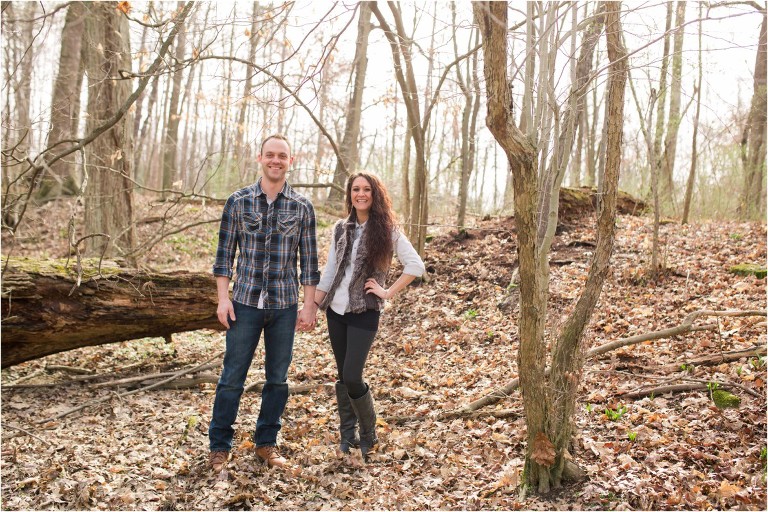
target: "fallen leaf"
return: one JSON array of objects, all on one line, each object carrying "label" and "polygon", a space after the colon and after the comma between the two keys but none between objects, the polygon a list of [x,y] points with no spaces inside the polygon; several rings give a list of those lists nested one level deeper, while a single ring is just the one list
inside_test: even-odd
[{"label": "fallen leaf", "polygon": [[533,460],[539,464],[546,467],[551,467],[555,459],[555,447],[543,432],[538,432],[535,438],[532,455]]}]

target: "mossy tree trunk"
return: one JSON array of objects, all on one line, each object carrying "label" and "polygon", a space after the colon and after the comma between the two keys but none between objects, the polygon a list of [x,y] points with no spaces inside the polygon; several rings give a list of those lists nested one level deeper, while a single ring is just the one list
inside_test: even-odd
[{"label": "mossy tree trunk", "polygon": [[76,348],[148,337],[166,337],[173,333],[201,329],[223,329],[216,317],[216,289],[214,277],[207,273],[178,272],[166,273],[149,273],[122,268],[113,262],[103,261],[100,271],[97,259],[85,260],[79,287],[74,261],[54,260],[40,261],[13,257],[5,266],[2,276],[2,367]]}]

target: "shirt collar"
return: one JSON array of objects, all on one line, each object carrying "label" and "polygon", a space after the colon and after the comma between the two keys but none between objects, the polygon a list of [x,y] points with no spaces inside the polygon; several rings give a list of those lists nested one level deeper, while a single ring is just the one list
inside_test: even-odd
[{"label": "shirt collar", "polygon": [[[296,195],[292,187],[286,181],[278,195],[282,194],[284,196],[292,199],[296,199]],[[254,185],[255,196],[266,195],[261,186],[262,177],[259,177],[257,181]]]}]

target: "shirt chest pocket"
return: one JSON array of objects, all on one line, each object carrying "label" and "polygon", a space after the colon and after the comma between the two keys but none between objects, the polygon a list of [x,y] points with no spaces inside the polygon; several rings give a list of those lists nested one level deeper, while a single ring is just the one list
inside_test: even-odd
[{"label": "shirt chest pocket", "polygon": [[299,230],[299,218],[296,213],[280,212],[278,215],[278,229],[281,234],[287,237],[297,237]]},{"label": "shirt chest pocket", "polygon": [[242,221],[243,225],[243,230],[245,233],[254,235],[256,234],[263,233],[264,229],[263,216],[261,213],[253,212],[243,213]]}]

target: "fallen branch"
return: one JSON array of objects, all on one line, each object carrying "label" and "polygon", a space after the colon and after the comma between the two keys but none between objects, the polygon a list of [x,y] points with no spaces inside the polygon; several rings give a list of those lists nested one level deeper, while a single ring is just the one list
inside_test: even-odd
[{"label": "fallen branch", "polygon": [[60,371],[79,374],[82,375],[93,375],[93,370],[88,369],[84,368],[76,367],[61,365],[46,365],[45,370],[49,372]]},{"label": "fallen branch", "polygon": [[[624,398],[643,398],[652,395],[656,396],[668,393],[675,393],[691,391],[703,390],[707,389],[706,384],[698,383],[691,383],[689,384],[682,384],[663,386],[655,388],[632,392],[621,395]],[[721,386],[727,389],[728,386]]]},{"label": "fallen branch", "polygon": [[[694,326],[693,322],[701,317],[735,317],[766,316],[766,311],[757,310],[741,311],[720,311],[701,310],[690,313],[686,316],[681,325],[675,327],[622,339],[599,346],[587,351],[585,358],[589,359],[623,347],[640,343],[674,336],[694,331],[707,330],[713,330],[717,328],[717,324],[710,324],[703,326]],[[462,416],[486,406],[494,404],[507,397],[519,387],[519,378],[515,378],[502,388],[497,389],[477,400],[458,409],[442,413],[439,418],[444,419]],[[545,369],[545,376],[549,377],[550,369]]]},{"label": "fallen branch", "polygon": [[[176,375],[178,372],[163,372],[161,373],[128,377],[111,381],[98,383],[89,386],[95,388],[110,387],[119,387],[125,384],[142,383]],[[210,363],[197,368],[196,372],[201,372],[221,365],[220,361],[214,363]]]},{"label": "fallen branch", "polygon": [[[483,410],[467,411],[459,410],[450,418],[473,418],[489,416],[499,419],[516,418],[520,417],[522,411],[513,409],[501,409],[497,410]],[[396,416],[381,416],[382,420],[389,424],[401,424],[413,421],[418,421],[431,418],[428,416],[402,415]],[[446,419],[442,413],[437,419],[439,420]]]},{"label": "fallen branch", "polygon": [[[115,395],[116,397],[120,398],[159,387],[181,376],[198,371],[202,367],[206,366],[214,360],[223,356],[225,352],[222,351],[201,364],[195,367],[182,370],[167,378],[149,386],[126,392]],[[74,408],[69,409],[51,418],[37,421],[38,424],[42,424],[62,418],[70,414],[81,410],[93,405],[105,402],[114,396],[110,395],[97,399],[89,401]]]},{"label": "fallen branch", "polygon": [[737,317],[760,316],[766,316],[766,311],[753,310],[747,311],[717,311],[701,310],[693,312],[686,316],[681,325],[671,328],[640,335],[638,335],[608,343],[595,348],[587,352],[587,358],[591,358],[622,347],[648,341],[671,337],[693,331],[702,330],[711,330],[716,328],[716,324],[710,324],[705,326],[695,327],[692,323],[700,317]]},{"label": "fallen branch", "polygon": [[[701,366],[714,365],[738,360],[746,357],[765,356],[767,349],[765,345],[759,346],[756,345],[751,348],[722,353],[712,356],[704,356],[697,358],[684,361],[687,364],[695,366]],[[664,366],[661,370],[673,371],[680,368],[678,363]]]},{"label": "fallen branch", "polygon": [[45,373],[45,370],[40,369],[42,370],[38,370],[16,380],[13,385],[3,386],[3,388],[11,388],[16,387],[22,383],[32,379]]},{"label": "fallen branch", "polygon": [[[707,385],[715,381],[721,388],[728,389],[739,389],[748,394],[758,399],[762,399],[764,396],[756,392],[743,385],[735,383],[692,378],[681,376],[671,378],[645,375],[635,375],[635,377],[649,379],[663,379],[667,382],[672,382],[676,380],[688,381],[695,384],[688,385],[684,384],[665,386],[660,386],[649,389],[641,389],[625,393],[620,396],[630,398],[638,398],[651,395],[652,394],[656,395],[668,392],[682,392],[703,389],[707,389]],[[666,389],[671,389],[671,391],[662,391]]]},{"label": "fallen branch", "polygon": [[28,435],[36,439],[49,446],[53,445],[48,441],[23,428],[12,425],[7,423],[2,426],[5,428],[10,428],[21,432],[26,435]]}]

